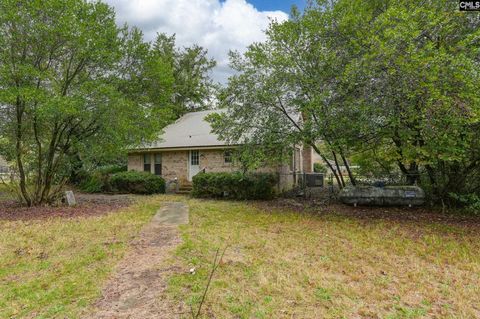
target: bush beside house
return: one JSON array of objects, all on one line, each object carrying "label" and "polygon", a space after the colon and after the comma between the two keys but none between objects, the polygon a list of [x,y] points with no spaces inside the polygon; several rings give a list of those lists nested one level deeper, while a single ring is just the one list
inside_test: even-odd
[{"label": "bush beside house", "polygon": [[126,171],[124,167],[110,166],[108,167],[102,167],[85,177],[79,186],[82,191],[90,193],[113,192],[143,194],[165,193],[165,180],[159,176],[144,172]]},{"label": "bush beside house", "polygon": [[90,193],[98,193],[102,192],[107,191],[108,185],[108,180],[110,176],[106,175],[103,175],[98,172],[93,172],[93,173],[83,178],[82,179],[79,185],[79,187],[83,192]]},{"label": "bush beside house", "polygon": [[112,175],[110,179],[110,184],[113,191],[118,192],[123,192],[137,194],[146,194],[165,193],[165,181],[162,177],[145,172],[127,171],[129,172],[123,172],[117,173]]},{"label": "bush beside house", "polygon": [[85,192],[90,193],[111,192],[110,179],[113,174],[121,172],[127,171],[127,167],[124,165],[109,165],[105,166],[101,166],[93,171],[82,170],[76,173],[75,179],[73,183],[78,185],[81,190]]},{"label": "bush beside house", "polygon": [[279,180],[275,174],[267,173],[251,173],[243,174],[239,172],[233,173],[200,173],[193,177],[193,185],[192,196],[199,197],[218,198],[223,197],[240,200],[247,199],[270,199],[274,197],[275,193],[275,186]]}]

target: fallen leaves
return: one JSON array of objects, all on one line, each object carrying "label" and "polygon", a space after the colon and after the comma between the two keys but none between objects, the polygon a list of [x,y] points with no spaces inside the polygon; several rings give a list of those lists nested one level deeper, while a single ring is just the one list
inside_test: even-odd
[{"label": "fallen leaves", "polygon": [[0,220],[10,220],[8,221],[20,220],[24,221],[33,220],[53,218],[69,218],[94,216],[106,214],[118,210],[131,204],[133,200],[129,197],[124,195],[117,196],[113,195],[109,196],[103,195],[92,195],[82,194],[78,196],[78,205],[73,207],[65,206],[48,206],[26,207],[15,201],[10,200],[4,201],[0,201]]}]

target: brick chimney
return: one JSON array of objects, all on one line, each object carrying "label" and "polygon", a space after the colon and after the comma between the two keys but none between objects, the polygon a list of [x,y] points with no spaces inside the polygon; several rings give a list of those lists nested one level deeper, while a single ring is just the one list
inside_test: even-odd
[{"label": "brick chimney", "polygon": [[311,146],[305,145],[304,146],[302,151],[303,167],[303,171],[306,173],[312,173],[313,171],[313,150]]}]

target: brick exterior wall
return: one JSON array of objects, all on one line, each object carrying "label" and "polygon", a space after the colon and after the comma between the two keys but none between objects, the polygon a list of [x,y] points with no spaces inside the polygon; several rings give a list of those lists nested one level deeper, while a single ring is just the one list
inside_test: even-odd
[{"label": "brick exterior wall", "polygon": [[[151,157],[151,173],[154,173],[154,155],[160,153],[162,156],[162,176],[167,182],[172,181],[177,178],[180,185],[191,184],[188,180],[188,170],[189,150],[171,151],[155,152],[149,153]],[[199,150],[199,164],[201,171],[203,168],[207,172],[233,172],[239,170],[239,166],[232,163],[225,163],[224,154],[224,150],[220,149],[216,150]],[[289,189],[293,186],[294,182],[293,176],[291,170],[292,168],[290,164],[275,166],[257,168],[257,172],[261,172],[280,173],[279,180],[278,191],[285,191]],[[128,170],[143,171],[143,166],[144,154],[138,153],[128,155]],[[298,171],[298,167],[295,169]]]},{"label": "brick exterior wall", "polygon": [[167,181],[173,181],[176,177],[181,185],[188,184],[188,151],[168,151],[166,152],[161,152],[162,156],[162,177]]},{"label": "brick exterior wall", "polygon": [[[188,151],[168,151],[166,152],[155,152],[147,153],[150,155],[151,171],[150,171],[153,175],[155,168],[154,167],[155,154],[161,154],[162,158],[162,176],[167,182],[175,180],[176,177],[181,185],[189,184],[188,179]],[[144,171],[144,153],[128,154],[128,170],[140,171]]]},{"label": "brick exterior wall", "polygon": [[129,154],[128,157],[128,170],[141,171],[143,171],[143,155],[139,154]]},{"label": "brick exterior wall", "polygon": [[313,150],[311,146],[304,146],[302,153],[303,163],[303,172],[308,173],[312,173],[313,171]]},{"label": "brick exterior wall", "polygon": [[[159,152],[162,156],[162,176],[167,181],[171,181],[177,178],[181,185],[190,183],[188,180],[188,169],[189,151],[185,150],[183,151],[167,151]],[[225,163],[224,156],[224,150],[199,150],[199,163],[200,169],[205,169],[206,172],[232,172],[238,169],[233,163]],[[129,154],[128,159],[128,170],[143,171],[143,158],[144,154]],[[151,172],[154,172],[154,152],[150,153],[151,159]]]},{"label": "brick exterior wall", "polygon": [[205,169],[206,172],[232,172],[238,170],[238,166],[237,166],[232,163],[225,163],[224,150],[200,150],[200,156],[199,161],[200,169]]}]

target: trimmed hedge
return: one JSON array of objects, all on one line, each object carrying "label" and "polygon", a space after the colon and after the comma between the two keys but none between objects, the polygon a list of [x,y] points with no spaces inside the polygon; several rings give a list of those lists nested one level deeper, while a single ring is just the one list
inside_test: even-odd
[{"label": "trimmed hedge", "polygon": [[137,194],[144,194],[165,193],[165,181],[162,177],[146,172],[128,171],[113,174],[110,179],[109,183],[113,191],[120,192],[132,193]]},{"label": "trimmed hedge", "polygon": [[232,199],[272,199],[275,195],[275,190],[274,188],[278,181],[276,174],[266,173],[251,173],[243,174],[239,172],[234,173],[200,173],[193,177],[193,186],[192,195],[196,197],[224,197]]}]

